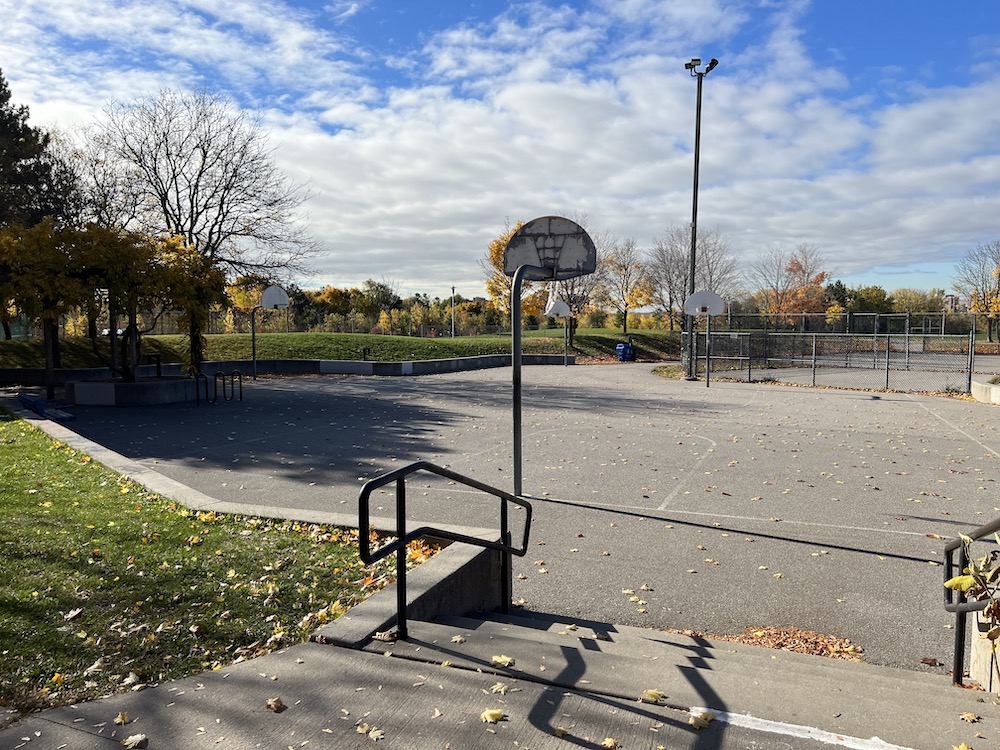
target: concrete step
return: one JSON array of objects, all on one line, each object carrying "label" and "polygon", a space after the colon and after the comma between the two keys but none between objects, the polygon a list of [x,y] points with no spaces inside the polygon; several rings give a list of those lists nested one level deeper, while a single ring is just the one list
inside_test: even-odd
[{"label": "concrete step", "polygon": [[[986,736],[1000,737],[1000,706],[978,701],[986,697],[984,693],[952,688],[947,678],[745,646],[608,625],[578,623],[578,630],[557,629],[561,623],[516,616],[451,617],[436,623],[411,622],[409,639],[396,643],[372,642],[368,650],[431,663],[449,662],[456,668],[497,675],[496,680],[519,679],[636,702],[646,689],[658,690],[666,695],[665,705],[678,708],[705,707],[737,720],[802,727],[834,737],[876,738],[902,748],[939,748],[953,727],[956,746],[976,732],[960,718],[965,711],[981,716]],[[492,656],[511,656],[515,661],[509,668],[492,664]],[[608,640],[592,637],[595,631],[606,635]]]},{"label": "concrete step", "polygon": [[951,685],[951,678],[947,676],[885,667],[782,650],[648,629],[586,621],[573,622],[538,613],[528,614],[470,613],[464,618],[449,618],[439,622],[476,629],[485,621],[492,634],[498,626],[504,632],[503,626],[530,631],[535,638],[549,643],[563,645],[571,638],[598,640],[601,652],[631,656],[638,655],[656,659],[673,658],[678,661],[698,659],[703,661],[721,659],[745,664],[748,669],[772,670],[779,669],[787,675],[801,671],[809,675],[825,672],[832,681],[846,670],[855,678],[862,674],[879,683],[894,681],[938,687]]}]

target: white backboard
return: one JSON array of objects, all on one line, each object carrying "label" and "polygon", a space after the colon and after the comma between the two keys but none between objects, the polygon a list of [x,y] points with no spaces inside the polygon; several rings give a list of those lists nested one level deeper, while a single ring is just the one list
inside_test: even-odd
[{"label": "white backboard", "polygon": [[285,290],[281,287],[272,285],[264,289],[261,299],[261,307],[268,309],[283,309],[289,307],[289,297]]},{"label": "white backboard", "polygon": [[725,302],[719,295],[712,291],[708,290],[700,290],[689,296],[685,299],[683,307],[684,313],[690,315],[719,315],[725,312]]}]

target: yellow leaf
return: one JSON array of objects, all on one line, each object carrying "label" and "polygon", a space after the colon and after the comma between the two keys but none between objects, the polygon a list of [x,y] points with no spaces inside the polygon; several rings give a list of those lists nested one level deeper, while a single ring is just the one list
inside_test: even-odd
[{"label": "yellow leaf", "polygon": [[117,725],[124,725],[129,723],[130,719],[128,713],[122,710],[114,719],[114,723]]},{"label": "yellow leaf", "polygon": [[515,659],[511,657],[504,655],[494,655],[491,659],[491,663],[496,666],[506,667],[510,667],[514,665]]},{"label": "yellow leaf", "polygon": [[963,741],[960,745],[956,746],[952,746],[952,750],[974,750],[964,742]]},{"label": "yellow leaf", "polygon": [[60,686],[64,684],[65,680],[65,676],[61,673],[56,672],[51,679],[52,682]]},{"label": "yellow leaf", "polygon": [[663,701],[667,696],[661,691],[653,689],[644,690],[640,698],[640,702],[657,704]]},{"label": "yellow leaf", "polygon": [[708,712],[702,712],[699,714],[690,716],[688,720],[689,725],[690,725],[696,729],[702,729],[708,726],[709,723],[716,718],[715,714]]},{"label": "yellow leaf", "polygon": [[950,579],[944,583],[944,586],[949,589],[961,592],[965,592],[972,588],[975,584],[975,578],[971,575],[960,575]]},{"label": "yellow leaf", "polygon": [[559,738],[567,737],[568,731],[566,728],[559,726],[554,731],[554,735]]},{"label": "yellow leaf", "polygon": [[385,738],[385,733],[383,730],[375,728],[368,735],[369,738],[376,742]]},{"label": "yellow leaf", "polygon": [[461,635],[456,635],[451,638],[451,642],[453,643],[460,644],[465,642],[467,640]]},{"label": "yellow leaf", "polygon": [[487,709],[482,712],[480,717],[482,722],[494,724],[506,719],[506,715],[502,709]]},{"label": "yellow leaf", "polygon": [[621,746],[619,742],[616,739],[608,737],[602,741],[600,746],[603,748],[607,748],[610,750],[618,750]]},{"label": "yellow leaf", "polygon": [[960,719],[969,723],[977,723],[982,718],[972,712],[964,712],[960,714]]},{"label": "yellow leaf", "polygon": [[490,689],[490,692],[493,693],[506,694],[508,691],[508,685],[502,682],[497,681]]}]

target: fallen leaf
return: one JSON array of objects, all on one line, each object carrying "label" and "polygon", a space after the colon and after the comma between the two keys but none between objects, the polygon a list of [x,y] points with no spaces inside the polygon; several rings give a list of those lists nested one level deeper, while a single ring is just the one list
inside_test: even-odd
[{"label": "fallen leaf", "polygon": [[280,697],[273,697],[266,701],[267,709],[279,714],[287,708]]},{"label": "fallen leaf", "polygon": [[611,750],[618,750],[621,746],[619,742],[616,739],[608,737],[602,741],[600,746],[603,748],[607,748]]},{"label": "fallen leaf", "polygon": [[385,738],[385,733],[383,730],[375,728],[368,734],[368,738],[376,742]]},{"label": "fallen leaf", "polygon": [[460,644],[465,642],[467,640],[461,635],[456,635],[451,638],[451,642],[453,643]]},{"label": "fallen leaf", "polygon": [[960,719],[969,723],[977,723],[982,718],[972,712],[964,712],[960,714]]},{"label": "fallen leaf", "polygon": [[956,746],[952,746],[952,750],[974,750],[964,742],[963,741],[960,745]]},{"label": "fallen leaf", "polygon": [[666,694],[658,690],[652,689],[644,690],[640,698],[640,702],[658,704],[667,698]]},{"label": "fallen leaf", "polygon": [[554,735],[559,738],[563,738],[567,736],[569,732],[566,728],[559,726],[554,730]]},{"label": "fallen leaf", "polygon": [[83,608],[77,608],[72,610],[63,616],[63,619],[68,622],[71,622],[79,618],[79,616],[84,612]]},{"label": "fallen leaf", "polygon": [[925,665],[935,667],[943,665],[939,660],[934,657],[925,657],[921,659],[921,663]]},{"label": "fallen leaf", "polygon": [[708,712],[700,712],[702,713],[690,715],[687,723],[696,729],[702,729],[708,726],[709,723],[716,718],[715,714]]},{"label": "fallen leaf", "polygon": [[117,725],[125,725],[129,723],[130,719],[128,713],[125,711],[121,711],[114,719],[114,723]]},{"label": "fallen leaf", "polygon": [[487,709],[482,712],[480,717],[482,722],[487,723],[494,724],[506,719],[506,715],[504,711],[500,709]]},{"label": "fallen leaf", "polygon": [[126,738],[119,743],[124,747],[132,749],[139,748],[146,748],[148,745],[148,738],[143,734],[137,734]]},{"label": "fallen leaf", "polygon": [[496,666],[506,667],[510,667],[514,665],[515,659],[511,657],[504,655],[493,655],[491,661],[491,663]]},{"label": "fallen leaf", "polygon": [[497,682],[491,686],[490,691],[492,693],[506,694],[508,691],[508,685],[502,682]]}]

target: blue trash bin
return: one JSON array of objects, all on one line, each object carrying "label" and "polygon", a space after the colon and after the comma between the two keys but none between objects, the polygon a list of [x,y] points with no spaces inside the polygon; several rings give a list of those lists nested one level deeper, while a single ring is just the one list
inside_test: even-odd
[{"label": "blue trash bin", "polygon": [[616,346],[616,351],[620,362],[629,362],[634,361],[634,348],[632,344],[628,343],[621,343]]}]

